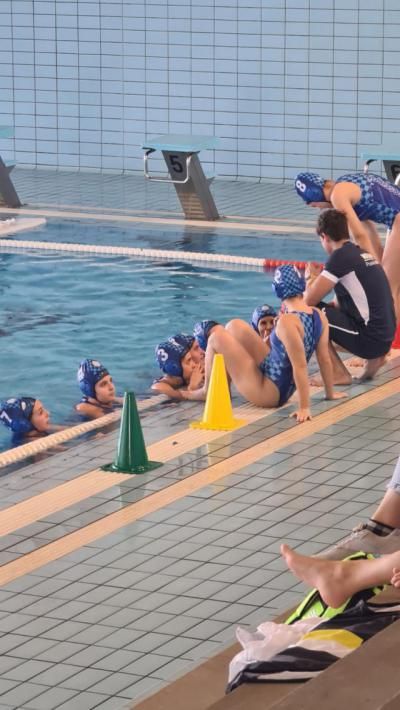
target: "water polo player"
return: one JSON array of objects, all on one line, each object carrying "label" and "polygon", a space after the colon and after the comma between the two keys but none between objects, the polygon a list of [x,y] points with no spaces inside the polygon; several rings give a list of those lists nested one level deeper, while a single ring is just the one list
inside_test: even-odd
[{"label": "water polo player", "polygon": [[[298,194],[308,205],[322,209],[332,206],[345,214],[351,234],[358,245],[366,251],[371,253],[381,262],[387,276],[391,289],[395,307],[397,324],[400,320],[400,188],[380,176],[367,173],[351,173],[343,175],[336,180],[325,180],[318,174],[307,172],[298,173],[295,182],[295,188]],[[388,230],[384,250],[375,224],[385,225]]]},{"label": "water polo player", "polygon": [[113,411],[116,405],[122,405],[123,398],[116,396],[115,387],[111,376],[106,368],[99,361],[87,358],[80,363],[77,375],[78,384],[82,393],[82,398],[75,408],[80,414],[89,419],[95,419]]},{"label": "water polo player", "polygon": [[248,323],[237,319],[230,322],[226,327],[216,324],[211,328],[207,338],[205,386],[196,392],[184,392],[184,399],[205,399],[214,355],[218,353],[223,354],[227,371],[240,394],[253,404],[262,407],[275,407],[285,404],[297,388],[299,397],[299,407],[293,415],[299,423],[311,418],[307,364],[312,354],[316,353],[324,383],[326,399],[335,399],[345,396],[333,390],[332,368],[328,347],[328,322],[325,316],[316,309],[306,305],[303,299],[305,281],[295,267],[286,264],[276,270],[273,284],[275,292],[284,304],[286,312],[281,316],[270,338],[270,344],[264,343]]}]

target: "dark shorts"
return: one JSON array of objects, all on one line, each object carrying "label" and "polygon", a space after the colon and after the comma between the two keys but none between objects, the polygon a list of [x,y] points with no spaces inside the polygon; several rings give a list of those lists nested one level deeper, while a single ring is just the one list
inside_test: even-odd
[{"label": "dark shorts", "polygon": [[329,322],[329,336],[330,340],[344,348],[350,353],[365,359],[371,359],[383,356],[388,353],[391,347],[391,341],[385,342],[380,341],[371,337],[368,331],[368,327],[359,323],[346,313],[338,308],[321,302],[318,306],[325,314]]}]

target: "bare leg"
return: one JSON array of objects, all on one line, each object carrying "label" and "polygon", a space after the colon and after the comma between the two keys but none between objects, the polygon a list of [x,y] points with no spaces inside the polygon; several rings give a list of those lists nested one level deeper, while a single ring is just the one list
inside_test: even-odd
[{"label": "bare leg", "polygon": [[[333,346],[329,342],[329,352],[331,359],[333,371],[333,385],[348,385],[352,383],[352,377]],[[310,384],[317,386],[323,386],[322,378],[318,376],[310,378]]]},{"label": "bare leg", "polygon": [[371,517],[371,519],[378,522],[393,528],[400,528],[400,493],[390,488],[386,492],[382,500],[379,504],[377,509]]},{"label": "bare leg", "polygon": [[400,567],[400,551],[369,560],[334,561],[300,555],[294,551],[289,546],[282,544],[281,552],[289,569],[294,573],[294,575],[311,586],[317,588],[325,602],[330,606],[336,608],[340,606],[351,596],[359,591],[376,585],[389,583],[393,576],[395,569]]},{"label": "bare leg", "polygon": [[400,321],[400,213],[395,218],[392,228],[387,237],[383,255],[382,264],[388,278],[392,293],[395,307],[396,320],[399,325]]},{"label": "bare leg", "polygon": [[242,320],[238,319],[233,319],[226,324],[225,328],[246,350],[256,363],[261,363],[270,351],[269,344],[265,343],[249,324]]},{"label": "bare leg", "polygon": [[393,528],[400,528],[400,456],[397,462],[386,492],[378,507],[371,517],[371,519]]},{"label": "bare leg", "polygon": [[374,223],[369,220],[364,220],[363,224],[369,235],[372,248],[372,252],[380,263],[382,262],[383,254],[383,248],[380,235]]},{"label": "bare leg", "polygon": [[[255,361],[239,341],[221,326],[215,326],[208,340],[205,363],[205,380],[207,388],[210,378],[214,354],[219,353],[223,355],[227,371],[240,394],[250,402],[261,407],[277,407],[279,402],[279,391],[269,378],[264,377],[259,367],[263,357]],[[266,347],[259,338],[261,346]]]}]

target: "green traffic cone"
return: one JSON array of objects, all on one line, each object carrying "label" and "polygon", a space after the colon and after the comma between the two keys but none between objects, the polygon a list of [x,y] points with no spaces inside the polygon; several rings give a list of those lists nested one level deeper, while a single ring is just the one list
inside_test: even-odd
[{"label": "green traffic cone", "polygon": [[162,462],[157,462],[149,461],[147,455],[139,416],[136,403],[134,392],[125,392],[121,421],[117,452],[114,462],[108,465],[102,466],[102,470],[123,473],[140,474],[162,466]]}]

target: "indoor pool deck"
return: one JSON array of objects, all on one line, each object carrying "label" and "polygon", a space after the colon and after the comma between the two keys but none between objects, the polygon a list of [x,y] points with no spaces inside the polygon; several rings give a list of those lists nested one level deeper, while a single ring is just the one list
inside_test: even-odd
[{"label": "indoor pool deck", "polygon": [[[282,539],[304,553],[316,553],[343,537],[357,523],[367,517],[381,497],[400,451],[400,359],[394,356],[372,383],[351,386],[348,399],[325,403],[318,392],[313,397],[313,420],[298,426],[289,417],[293,404],[272,412],[238,404],[234,412],[249,423],[233,432],[192,432],[187,423],[202,416],[202,404],[159,405],[141,416],[149,457],[164,462],[162,468],[135,476],[99,472],[98,467],[114,458],[117,436],[116,431],[35,462],[19,463],[17,470],[1,469],[0,546],[0,709],[53,710],[126,709],[141,705],[146,698],[233,643],[237,624],[253,627],[299,602],[305,590],[284,567],[278,552]],[[70,205],[73,209],[140,211],[154,217],[150,204],[180,217],[172,193],[166,198],[164,186],[143,186],[138,178],[17,170],[15,182],[24,200],[33,209]],[[293,198],[290,186],[242,184],[216,181],[214,190],[220,210],[241,220],[310,220],[308,212]],[[219,697],[197,694],[190,709],[204,710]],[[173,709],[176,705],[173,696],[155,698],[151,708]],[[284,193],[285,204],[277,202]]]}]

